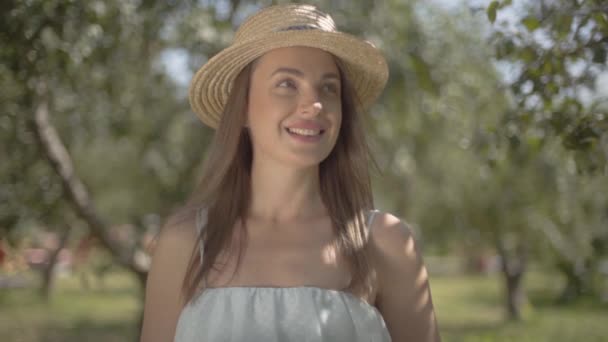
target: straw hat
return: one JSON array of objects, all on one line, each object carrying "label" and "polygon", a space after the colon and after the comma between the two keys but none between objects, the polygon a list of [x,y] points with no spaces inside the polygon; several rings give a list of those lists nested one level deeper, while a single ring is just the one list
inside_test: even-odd
[{"label": "straw hat", "polygon": [[191,107],[203,123],[213,128],[217,128],[235,78],[246,65],[270,50],[283,47],[300,46],[319,48],[338,57],[347,77],[352,84],[360,102],[360,110],[365,110],[375,101],[382,91],[388,78],[388,68],[385,58],[372,44],[349,34],[338,31],[332,18],[313,6],[297,4],[271,6],[263,9],[247,19],[237,31],[232,44],[214,56],[196,72],[191,82],[189,96]]}]

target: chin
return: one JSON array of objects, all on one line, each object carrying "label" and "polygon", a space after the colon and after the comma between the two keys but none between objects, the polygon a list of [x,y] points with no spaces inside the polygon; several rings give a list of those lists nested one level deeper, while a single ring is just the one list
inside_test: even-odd
[{"label": "chin", "polygon": [[299,168],[303,168],[318,167],[329,155],[331,151],[327,151],[329,152],[321,154],[313,155],[315,154],[305,155],[301,154],[293,155],[286,159],[287,162],[295,167]]}]

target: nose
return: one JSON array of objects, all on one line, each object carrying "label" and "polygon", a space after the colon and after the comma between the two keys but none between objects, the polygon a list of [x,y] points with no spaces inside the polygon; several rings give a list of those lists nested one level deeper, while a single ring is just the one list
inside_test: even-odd
[{"label": "nose", "polygon": [[310,112],[311,115],[315,116],[319,114],[323,108],[323,106],[321,102],[320,101],[316,101],[312,103],[312,105],[307,106],[308,108],[308,110],[305,106],[305,110],[302,112],[306,113]]},{"label": "nose", "polygon": [[318,95],[314,93],[314,95],[306,97],[302,102],[300,111],[302,115],[311,116],[317,116],[323,109],[323,105]]}]

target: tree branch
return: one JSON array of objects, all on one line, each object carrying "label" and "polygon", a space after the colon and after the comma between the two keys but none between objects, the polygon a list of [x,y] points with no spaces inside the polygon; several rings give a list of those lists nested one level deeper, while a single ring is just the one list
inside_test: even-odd
[{"label": "tree branch", "polygon": [[137,264],[134,257],[135,249],[124,246],[110,236],[109,227],[98,213],[84,184],[75,172],[72,160],[56,130],[49,119],[48,101],[45,95],[45,86],[41,85],[41,95],[34,114],[33,129],[41,149],[53,169],[60,178],[69,200],[77,213],[90,227],[92,232],[111,253],[120,264],[143,278],[147,272],[145,266]]}]

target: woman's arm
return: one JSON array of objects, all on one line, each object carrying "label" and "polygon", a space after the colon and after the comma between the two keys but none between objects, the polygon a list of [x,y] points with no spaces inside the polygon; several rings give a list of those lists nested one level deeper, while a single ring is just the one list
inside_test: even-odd
[{"label": "woman's arm", "polygon": [[178,318],[184,303],[181,293],[182,284],[190,257],[197,240],[197,235],[194,228],[194,219],[189,219],[178,222],[171,217],[162,229],[153,253],[152,262],[148,275],[146,287],[143,321],[141,335],[141,342],[161,342],[173,341]]},{"label": "woman's arm", "polygon": [[371,228],[370,241],[372,245],[373,262],[377,273],[378,289],[376,304],[384,319],[394,342],[424,341],[432,342],[441,341],[434,312],[427,272],[411,232],[407,225],[391,214],[382,213],[377,215]]}]

